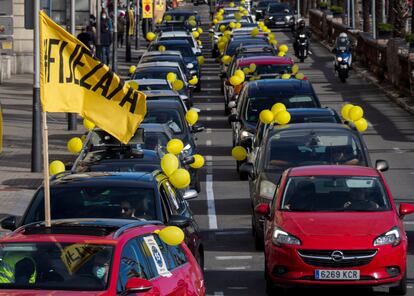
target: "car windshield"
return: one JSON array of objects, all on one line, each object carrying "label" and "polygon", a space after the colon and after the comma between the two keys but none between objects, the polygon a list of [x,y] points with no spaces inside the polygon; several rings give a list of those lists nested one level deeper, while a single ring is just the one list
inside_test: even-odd
[{"label": "car windshield", "polygon": [[239,40],[239,39],[231,41],[226,49],[225,55],[233,56],[236,52],[236,49],[241,46],[248,45],[260,45],[264,47],[269,46],[269,43],[264,40],[260,39],[248,38],[249,39],[245,39]]},{"label": "car windshield", "polygon": [[283,130],[275,134],[269,139],[266,149],[266,154],[265,169],[273,171],[282,171],[288,168],[293,167],[311,165],[333,164],[350,165],[357,165],[368,166],[362,152],[360,141],[350,132],[334,130],[322,129],[312,130],[308,130]]},{"label": "car windshield", "polygon": [[57,242],[25,242],[23,243],[8,243],[0,244],[0,289],[30,289],[31,291],[42,290],[95,291],[101,291],[107,289],[108,277],[111,270],[114,247],[109,245],[96,244],[92,244],[81,242],[77,243]]},{"label": "car windshield", "polygon": [[273,5],[269,6],[269,12],[272,13],[283,13],[281,12],[289,13],[289,9],[286,6],[282,5]]},{"label": "car windshield", "polygon": [[164,109],[148,110],[147,109],[147,113],[143,121],[143,123],[156,123],[167,124],[175,134],[182,134],[184,131],[183,124],[180,115],[179,111],[175,109],[168,109],[162,108]]},{"label": "car windshield", "polygon": [[192,16],[196,16],[195,15],[187,14],[177,14],[173,13],[175,14],[166,14],[165,13],[164,20],[166,15],[170,16],[172,21],[178,21],[183,22],[189,19],[191,15]]},{"label": "car windshield", "polygon": [[147,67],[143,68],[137,68],[133,78],[131,79],[166,79],[167,74],[171,72],[176,74],[178,79],[183,80],[181,73],[177,67]]},{"label": "car windshield", "polygon": [[[292,73],[292,65],[288,64],[256,64],[256,68],[255,72],[251,73],[250,75],[256,76],[266,74],[279,74]],[[247,65],[241,68],[248,67]]]},{"label": "car windshield", "polygon": [[271,1],[262,1],[258,3],[257,6],[258,9],[264,9],[268,7],[270,2]]},{"label": "car windshield", "polygon": [[166,83],[167,84],[150,84],[144,85],[142,84],[138,84],[138,90],[143,91],[161,90],[171,90],[171,89],[170,85]]},{"label": "car windshield", "polygon": [[[52,219],[98,218],[115,218],[156,220],[157,216],[155,212],[156,207],[155,204],[154,189],[141,186],[128,187],[123,184],[118,186],[105,184],[99,185],[94,185],[93,182],[88,183],[83,186],[59,186],[51,188],[51,211]],[[25,224],[44,220],[44,197],[43,190],[39,190],[36,195],[23,222]]]},{"label": "car windshield", "polygon": [[331,212],[346,212],[365,211],[370,212],[391,210],[389,199],[379,178],[375,177],[337,176],[310,176],[308,177],[290,177],[287,183],[281,203],[281,209],[286,211]]},{"label": "car windshield", "polygon": [[144,130],[144,142],[141,146],[143,149],[154,150],[158,147],[166,147],[169,140],[169,139],[165,133],[157,132],[145,132]]},{"label": "car windshield", "polygon": [[275,103],[282,103],[288,108],[310,108],[317,107],[313,97],[308,94],[292,95],[290,96],[286,93],[272,97],[252,97],[248,98],[246,110],[244,116],[245,120],[252,123],[256,124],[259,118],[260,111],[267,109],[271,109]]},{"label": "car windshield", "polygon": [[[179,51],[183,57],[193,57],[195,56],[193,52],[190,44],[181,44],[183,43],[177,44],[167,44],[161,43],[158,45],[164,45],[166,48],[166,50]],[[158,48],[158,47],[159,46],[155,47]]]},{"label": "car windshield", "polygon": [[176,36],[172,37],[173,36],[169,37],[162,37],[162,40],[187,40],[189,44],[193,47],[195,47],[195,45],[192,37],[190,36],[186,36],[174,37]]},{"label": "car windshield", "polygon": [[291,118],[290,123],[296,123],[315,122],[325,122],[336,123],[340,123],[340,119],[335,117],[334,115],[314,115],[310,114],[306,115],[300,114],[292,114],[291,112]]}]

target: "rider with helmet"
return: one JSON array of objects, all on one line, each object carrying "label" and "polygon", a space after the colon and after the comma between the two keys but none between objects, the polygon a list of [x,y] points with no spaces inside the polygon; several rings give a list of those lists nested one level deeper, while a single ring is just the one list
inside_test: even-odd
[{"label": "rider with helmet", "polygon": [[[346,52],[350,53],[352,52],[352,43],[350,39],[347,34],[348,33],[343,32],[342,34],[341,32],[335,42],[334,49],[333,47],[332,52],[336,54],[342,52]],[[352,68],[352,55],[351,53],[348,61],[348,63],[350,68]]]},{"label": "rider with helmet", "polygon": [[[295,55],[299,54],[298,53],[299,48],[298,48],[300,36],[303,35],[304,35],[308,38],[312,37],[311,36],[311,33],[309,29],[306,26],[305,20],[301,18],[300,18],[297,23],[296,27],[293,33],[294,42],[293,47],[294,47]],[[309,51],[309,41],[307,44],[307,51]]]}]

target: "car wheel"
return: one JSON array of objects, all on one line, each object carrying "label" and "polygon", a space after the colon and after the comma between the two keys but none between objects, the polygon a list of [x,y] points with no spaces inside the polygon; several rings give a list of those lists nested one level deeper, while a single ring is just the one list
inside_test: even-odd
[{"label": "car wheel", "polygon": [[399,283],[398,286],[393,287],[389,288],[389,294],[392,295],[406,295],[407,291],[407,271],[405,271],[405,273],[402,279]]}]

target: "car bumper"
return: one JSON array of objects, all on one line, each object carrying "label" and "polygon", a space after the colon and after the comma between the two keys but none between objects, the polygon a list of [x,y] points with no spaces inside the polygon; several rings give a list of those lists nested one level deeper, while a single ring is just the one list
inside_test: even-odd
[{"label": "car bumper", "polygon": [[289,20],[288,22],[284,21],[268,20],[270,19],[266,20],[265,21],[265,25],[269,27],[270,28],[290,28],[294,26],[294,22],[290,22]]},{"label": "car bumper", "polygon": [[[404,274],[406,266],[406,249],[401,245],[396,247],[386,246],[378,248],[378,252],[369,263],[363,266],[342,268],[324,267],[318,267],[305,263],[298,253],[296,249],[306,249],[286,246],[279,247],[272,244],[270,248],[266,248],[267,252],[266,261],[269,278],[277,285],[286,286],[298,285],[309,286],[328,286],[332,285],[355,286],[376,286],[387,285],[391,286],[397,284],[402,278]],[[315,270],[360,270],[360,280],[321,280],[315,279]],[[391,267],[398,267],[400,272],[397,274],[391,275],[386,269]],[[282,273],[280,272],[281,268],[286,270]]]}]

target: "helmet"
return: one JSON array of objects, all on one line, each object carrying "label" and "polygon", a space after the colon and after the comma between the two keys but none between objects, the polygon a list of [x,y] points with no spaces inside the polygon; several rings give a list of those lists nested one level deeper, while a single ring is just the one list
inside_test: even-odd
[{"label": "helmet", "polygon": [[301,18],[301,19],[298,20],[298,24],[300,27],[304,27],[306,25],[305,20]]},{"label": "helmet", "polygon": [[339,38],[348,38],[348,35],[345,33],[340,33]]}]

